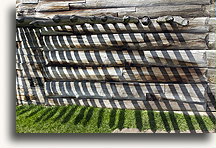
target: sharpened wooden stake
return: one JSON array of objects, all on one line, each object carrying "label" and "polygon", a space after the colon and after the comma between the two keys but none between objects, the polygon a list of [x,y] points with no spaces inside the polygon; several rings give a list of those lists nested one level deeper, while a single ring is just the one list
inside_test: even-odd
[{"label": "sharpened wooden stake", "polygon": [[189,21],[188,20],[183,18],[179,16],[161,16],[163,17],[158,17],[157,21],[159,24],[164,23],[176,23],[182,26],[188,26],[189,25]]},{"label": "sharpened wooden stake", "polygon": [[145,16],[141,19],[142,24],[146,26],[150,24],[151,21],[149,17]]}]

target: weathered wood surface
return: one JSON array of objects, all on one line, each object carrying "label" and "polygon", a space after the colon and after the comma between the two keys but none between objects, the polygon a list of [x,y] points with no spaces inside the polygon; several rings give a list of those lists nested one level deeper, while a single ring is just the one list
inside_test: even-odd
[{"label": "weathered wood surface", "polygon": [[44,51],[44,55],[46,58],[47,65],[60,65],[58,64],[67,65],[74,65],[81,66],[79,65],[88,66],[98,66],[103,65],[108,66],[112,66],[135,65],[144,65],[165,66],[178,67],[182,66],[195,67],[207,67],[207,60],[208,62],[208,67],[214,66],[213,65],[212,61],[216,60],[212,57],[212,52],[210,52],[206,62],[206,51],[202,50],[182,50],[178,51],[172,50],[162,51],[158,50],[154,51],[135,51],[137,50],[129,51],[125,50],[121,51],[113,51],[115,50],[107,51],[102,50],[96,51],[85,51],[79,50],[77,51]]},{"label": "weathered wood surface", "polygon": [[84,99],[64,98],[48,98],[48,105],[71,105],[90,106],[95,107],[110,108],[129,109],[133,109],[152,110],[158,110],[163,111],[161,110],[170,111],[192,111],[190,110],[197,111],[206,111],[206,103],[188,103],[177,101],[148,101],[120,100],[111,100],[91,99]]},{"label": "weathered wood surface", "polygon": [[207,103],[216,105],[216,96],[215,98],[216,94],[216,85],[211,83],[209,84],[208,85],[206,95],[206,97]]},{"label": "weathered wood surface", "polygon": [[216,45],[215,42],[216,35],[215,32],[213,33],[209,33],[209,36],[208,34],[206,41],[207,39],[207,44],[209,49],[214,50],[215,50]]},{"label": "weathered wood surface", "polygon": [[43,49],[41,48],[33,48],[29,47],[25,48],[24,47],[22,43],[20,43],[19,48],[16,49],[16,54],[30,56],[44,56],[43,51]]},{"label": "weathered wood surface", "polygon": [[212,112],[216,112],[216,110],[215,103],[207,103],[207,109],[205,110]]},{"label": "weathered wood surface", "polygon": [[43,66],[40,64],[35,63],[33,64],[28,64],[16,63],[16,72],[18,77],[23,77],[32,78],[39,77],[43,78],[44,76],[43,70]]},{"label": "weathered wood surface", "polygon": [[32,13],[28,13],[27,9],[23,14],[34,17],[49,18],[51,18],[55,16],[56,15],[70,15],[87,16],[113,16],[117,17],[120,12],[131,12],[131,13],[136,11],[136,8],[134,7],[130,7],[130,9],[126,8],[115,8],[99,9],[78,9],[67,11],[57,11],[53,13],[54,12],[36,12],[36,11]]},{"label": "weathered wood surface", "polygon": [[[214,5],[170,5],[164,6],[160,5],[160,6],[139,7],[125,7],[111,8],[113,7],[105,8],[99,8],[95,9],[91,8],[85,9],[78,9],[70,8],[70,10],[64,11],[60,11],[60,10],[65,9],[67,9],[67,7],[59,8],[55,7],[55,10],[59,9],[61,9],[57,11],[53,12],[46,12],[46,8],[42,8],[44,12],[36,11],[36,6],[34,6],[35,8],[30,7],[28,6],[22,5],[17,9],[21,11],[23,15],[26,15],[34,17],[50,18],[56,15],[69,15],[90,16],[102,16],[106,15],[113,16],[117,16],[122,17],[126,15],[130,16],[139,17],[148,16],[152,18],[155,18],[160,16],[171,15],[176,15],[184,17],[215,17],[214,10]],[[47,8],[47,11],[52,11],[52,6],[51,8]]]},{"label": "weathered wood surface", "polygon": [[44,82],[45,82],[44,78],[38,77],[32,78],[20,77],[16,77],[16,87],[22,89],[27,89],[31,87],[42,87],[43,90]]},{"label": "weathered wood surface", "polygon": [[67,2],[62,1],[64,2],[60,1],[55,1],[43,2],[43,1],[39,3],[36,7],[36,11],[41,12],[49,12],[62,11],[66,11],[70,9],[69,6],[69,2],[65,1]]},{"label": "weathered wood surface", "polygon": [[136,24],[140,22],[138,18],[136,17],[132,17],[126,16],[122,18],[119,17],[105,16],[98,17],[94,16],[84,17],[75,15],[56,15],[52,18],[47,20],[37,20],[33,22],[29,23],[35,27],[45,27],[56,26],[73,25],[79,25],[87,23],[92,24],[105,24],[114,23],[112,24],[119,23],[134,23]]},{"label": "weathered wood surface", "polygon": [[[157,110],[173,110],[214,111],[215,97],[215,18],[208,18],[211,16],[215,17],[215,6],[213,0],[149,0],[141,1],[121,0],[117,1],[111,0],[60,0],[56,1],[48,0],[24,0],[23,3],[17,2],[17,32],[16,36],[17,48],[16,52],[17,96],[18,102],[34,102],[44,104],[47,100],[49,105],[62,105],[71,104],[100,107]],[[163,19],[171,15],[172,22]],[[140,82],[156,82],[154,83],[138,83]],[[79,17],[70,17],[75,14]],[[118,81],[116,82],[103,82],[105,81]],[[43,27],[41,28],[30,28],[32,27]],[[93,15],[97,17],[89,17]]]},{"label": "weathered wood surface", "polygon": [[81,98],[85,98],[89,99],[91,98],[106,99],[135,100],[178,100],[188,102],[205,102],[205,93],[207,85],[205,84],[173,84],[151,83],[131,83],[109,82],[45,82],[45,92],[47,97],[64,97]]},{"label": "weathered wood surface", "polygon": [[29,4],[38,3],[40,1],[38,0],[21,0],[21,2],[25,4]]},{"label": "weathered wood surface", "polygon": [[61,36],[43,36],[44,48],[46,48],[50,50],[58,49],[67,50],[65,49],[78,48],[83,48],[81,49],[90,48],[94,49],[99,48],[103,48],[128,49],[134,49],[138,50],[149,49],[200,49],[205,50],[203,49],[208,49],[205,39],[206,39],[206,34],[181,33],[126,33],[124,34],[113,34],[91,35],[83,35]]},{"label": "weathered wood surface", "polygon": [[42,55],[38,56],[40,55],[28,55],[20,54],[16,54],[16,63],[25,63],[29,64],[27,63],[31,64],[35,64],[33,63],[40,64],[45,64],[45,60],[43,56]]},{"label": "weathered wood surface", "polygon": [[209,68],[216,68],[216,50],[210,50],[206,51],[207,64]]},{"label": "weathered wood surface", "polygon": [[159,16],[174,15],[176,15],[184,17],[215,17],[214,5],[169,5],[167,6],[161,6],[143,7],[136,7],[136,11],[134,12],[126,12],[122,11],[118,13],[118,16],[122,16],[127,15],[140,17],[145,16],[150,16],[151,18],[155,18]]},{"label": "weathered wood surface", "polygon": [[113,33],[128,33],[132,32],[136,33],[143,32],[176,32],[199,33],[205,33],[211,31],[214,25],[216,24],[211,24],[211,22],[209,18],[205,17],[202,17],[198,18],[192,18],[186,19],[190,22],[188,26],[182,26],[175,23],[163,23],[159,24],[156,19],[151,19],[149,24],[145,25],[140,22],[135,24],[136,23],[132,23],[124,24],[126,23],[105,24],[90,24],[86,23],[82,25],[75,25],[69,26],[69,25],[49,27],[45,27],[41,28],[41,35],[63,35],[84,34],[92,34]]},{"label": "weathered wood surface", "polygon": [[131,82],[168,82],[166,83],[173,82],[192,83],[197,82],[207,82],[206,76],[205,75],[207,71],[207,68],[178,68],[172,67],[174,68],[160,67],[95,67],[97,68],[89,67],[80,68],[66,67],[46,67],[45,70],[47,77],[45,77],[49,80],[56,81],[71,81],[76,80],[83,81],[81,80],[90,81],[108,81]]},{"label": "weathered wood surface", "polygon": [[43,103],[45,102],[45,97],[43,96],[45,96],[43,88],[39,87],[30,87],[27,89],[17,88],[16,91],[17,91],[16,94],[16,98],[19,100],[38,100]]},{"label": "weathered wood surface", "polygon": [[79,8],[77,9],[84,8],[102,8],[119,7],[131,7],[135,6],[142,7],[154,6],[163,5],[165,6],[170,5],[205,5],[211,4],[211,0],[171,0],[173,1],[167,0],[144,0],[146,1],[136,0],[133,1],[129,0],[117,0],[119,1],[113,0],[86,0],[86,2],[84,3],[74,3],[70,4],[70,7],[74,9],[75,8]]},{"label": "weathered wood surface", "polygon": [[216,69],[214,68],[209,68],[207,72],[208,81],[209,83],[213,83],[216,84],[216,76],[215,78],[216,73]]}]

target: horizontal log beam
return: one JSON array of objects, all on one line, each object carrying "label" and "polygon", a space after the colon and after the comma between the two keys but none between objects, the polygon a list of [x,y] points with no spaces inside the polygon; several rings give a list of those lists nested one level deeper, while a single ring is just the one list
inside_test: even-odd
[{"label": "horizontal log beam", "polygon": [[70,9],[69,6],[69,2],[65,1],[67,2],[57,1],[53,1],[45,2],[41,1],[36,7],[35,11],[42,12],[49,12],[62,11],[66,11]]},{"label": "horizontal log beam", "polygon": [[207,68],[178,68],[172,67],[174,68],[158,67],[95,67],[97,68],[89,67],[82,68],[64,67],[46,67],[45,70],[46,75],[46,79],[54,81],[71,81],[76,80],[83,81],[81,80],[92,81],[109,81],[132,82],[168,82],[166,83],[173,82],[189,83],[200,82],[207,82],[206,76]]},{"label": "horizontal log beam", "polygon": [[45,82],[45,92],[47,97],[69,97],[73,98],[100,99],[108,99],[113,100],[117,99],[124,100],[168,100],[176,100],[188,102],[205,102],[205,95],[207,84],[169,84],[147,83],[124,83],[94,82]]},{"label": "horizontal log beam", "polygon": [[159,5],[159,6],[141,7],[136,7],[136,11],[134,12],[126,12],[122,11],[118,13],[118,15],[119,17],[127,15],[139,17],[146,16],[148,16],[152,18],[156,18],[160,16],[172,15],[176,15],[188,18],[189,17],[215,17],[211,7],[215,5],[171,5],[165,6]]},{"label": "horizontal log beam", "polygon": [[33,63],[35,64],[26,64],[16,63],[16,73],[18,77],[22,77],[31,78],[42,77],[40,78],[44,77],[43,68],[41,64]]},{"label": "horizontal log beam", "polygon": [[40,1],[38,0],[21,0],[21,3],[28,4],[35,4],[36,2],[36,4]]},{"label": "horizontal log beam", "polygon": [[[54,17],[56,15],[71,15],[84,16],[109,16],[118,17],[118,13],[121,12],[135,12],[136,10],[136,8],[131,6],[129,10],[128,7],[124,7],[126,8],[115,8],[99,9],[76,9],[68,11],[55,11],[54,13],[52,12],[37,12],[29,13],[30,7],[28,10],[24,10],[23,14],[27,16],[36,17],[44,18],[45,19]],[[20,9],[22,10],[21,7]]]},{"label": "horizontal log beam", "polygon": [[41,35],[63,35],[84,34],[92,34],[113,33],[128,33],[132,32],[136,33],[149,32],[175,32],[200,33],[204,33],[208,32],[214,29],[212,29],[214,25],[210,24],[210,22],[209,18],[203,17],[199,17],[201,18],[192,18],[186,19],[190,22],[188,26],[183,26],[179,25],[176,23],[158,23],[156,19],[151,19],[149,24],[147,25],[142,24],[141,19],[139,23],[127,23],[129,24],[122,23],[110,24],[90,24],[86,23],[82,25],[76,25],[70,26],[66,24],[65,26],[47,27],[45,27],[41,28]]},{"label": "horizontal log beam", "polygon": [[45,60],[43,56],[41,55],[30,55],[16,54],[16,63],[20,63],[35,64],[33,63],[37,64],[41,64],[41,65],[45,64]]},{"label": "horizontal log beam", "polygon": [[84,49],[87,48],[91,48],[93,49],[102,48],[127,49],[134,49],[138,50],[149,49],[201,49],[203,50],[208,48],[206,44],[206,34],[181,33],[126,33],[124,34],[113,34],[91,35],[83,35],[61,36],[43,36],[43,41],[45,45],[44,47],[50,50],[58,49],[67,50],[65,49],[80,48]]},{"label": "horizontal log beam", "polygon": [[135,0],[134,1],[128,0],[117,0],[119,1],[113,0],[102,0],[104,1],[96,0],[86,0],[86,2],[84,3],[74,3],[70,4],[71,9],[75,9],[98,8],[102,8],[119,7],[136,7],[134,6],[141,7],[156,6],[161,5],[165,6],[170,5],[206,5],[211,4],[211,1],[209,0],[201,0],[203,1],[197,0],[172,0],[174,1],[166,0],[162,0],[164,1],[158,0],[147,0],[143,1]]},{"label": "horizontal log beam", "polygon": [[178,101],[140,101],[120,100],[111,100],[91,99],[83,99],[65,98],[48,98],[47,100],[47,104],[50,105],[72,105],[87,106],[96,107],[109,108],[128,109],[136,109],[147,110],[174,111],[206,111],[206,104],[204,103],[186,103]]},{"label": "horizontal log beam", "polygon": [[[85,51],[80,50],[76,51],[44,51],[44,56],[46,57],[47,65],[59,64],[68,65],[72,65],[97,66],[103,65],[108,66],[116,66],[133,65],[148,66],[146,65],[159,66],[171,66],[178,67],[182,66],[193,67],[207,67],[207,63],[205,57],[206,51],[202,50],[186,50],[174,51],[170,50],[164,51],[135,51],[137,50],[129,51],[125,50],[121,51],[113,51],[115,50],[107,51],[102,50],[98,51]],[[209,51],[208,61],[208,67],[213,66],[212,62],[216,60]]]},{"label": "horizontal log beam", "polygon": [[43,96],[45,96],[43,88],[39,87],[30,87],[27,89],[17,88],[16,91],[16,99],[21,100],[42,100],[40,101],[45,102],[45,97]]}]

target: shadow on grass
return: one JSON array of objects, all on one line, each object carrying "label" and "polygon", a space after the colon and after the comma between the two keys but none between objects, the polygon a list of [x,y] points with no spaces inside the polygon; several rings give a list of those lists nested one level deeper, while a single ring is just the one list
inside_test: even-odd
[{"label": "shadow on grass", "polygon": [[73,106],[70,110],[66,115],[62,121],[61,123],[63,124],[68,122],[68,120],[69,122],[71,118],[76,111],[78,107],[79,106]]},{"label": "shadow on grass", "polygon": [[83,126],[86,126],[92,117],[94,112],[94,109],[93,108],[89,108],[89,109],[86,115],[85,120],[83,123]]},{"label": "shadow on grass", "polygon": [[[41,107],[34,108],[34,106],[29,106],[25,107],[21,107],[17,108],[17,117],[25,119],[36,116],[36,120],[34,117],[34,123],[42,122],[46,122],[48,120],[52,121],[52,123],[60,121],[61,124],[67,124],[70,120],[70,124],[75,125],[81,124],[83,127],[87,127],[90,124],[95,124],[95,128],[104,128],[107,124],[111,130],[117,129],[121,130],[125,128],[125,122],[134,122],[128,120],[135,120],[135,128],[139,129],[139,132],[149,128],[154,134],[158,130],[164,130],[168,133],[174,130],[175,133],[180,133],[182,127],[182,123],[187,126],[187,132],[196,133],[197,127],[204,133],[209,133],[208,125],[207,124],[212,122],[215,126],[215,117],[208,116],[210,119],[206,123],[203,117],[199,115],[191,116],[187,113],[182,115],[175,113],[171,111],[169,112],[159,111],[161,112],[149,111],[135,110],[115,109],[111,109],[88,107],[79,106],[51,107],[45,107],[39,106]],[[134,112],[130,116],[131,119],[128,119],[128,115],[129,111],[130,113]],[[146,126],[146,122],[148,119],[148,123],[147,127],[143,127]],[[19,116],[27,113],[30,112],[24,116]]]},{"label": "shadow on grass", "polygon": [[102,124],[104,111],[104,108],[101,108],[99,111],[97,121],[97,127],[100,128]]}]

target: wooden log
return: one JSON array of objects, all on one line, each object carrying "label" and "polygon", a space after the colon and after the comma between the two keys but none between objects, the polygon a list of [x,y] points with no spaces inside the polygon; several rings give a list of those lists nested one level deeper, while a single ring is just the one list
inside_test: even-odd
[{"label": "wooden log", "polygon": [[47,103],[48,101],[48,105],[70,105],[89,106],[94,107],[109,108],[128,109],[156,110],[165,111],[206,111],[206,104],[204,103],[186,103],[178,101],[140,101],[120,100],[111,100],[91,99],[84,99],[64,98],[48,98]]},{"label": "wooden log", "polygon": [[27,28],[17,28],[16,33],[16,39],[17,41],[21,41],[21,44],[22,48],[28,48],[35,47],[39,48],[42,47],[42,43],[43,44],[40,39],[40,31],[39,29]]},{"label": "wooden log", "polygon": [[111,82],[113,83],[107,82],[45,82],[45,92],[47,97],[69,97],[74,98],[101,99],[134,100],[173,100],[177,100],[187,102],[206,102],[205,96],[207,84],[173,84],[151,83],[117,83]]},{"label": "wooden log", "polygon": [[29,47],[27,48],[23,48],[23,44],[20,42],[19,48],[16,49],[16,54],[25,55],[30,55],[28,56],[32,55],[33,57],[33,55],[38,56],[42,56],[43,54],[42,48],[33,48]]},{"label": "wooden log", "polygon": [[210,26],[210,30],[211,32],[215,32],[216,21],[216,17],[212,17],[210,18],[209,19],[208,23]]},{"label": "wooden log", "polygon": [[207,72],[208,83],[209,82],[210,83],[216,84],[216,79],[215,75],[216,73],[216,69],[214,68],[209,68]]},{"label": "wooden log", "polygon": [[[148,16],[152,18],[156,18],[156,17],[168,15],[179,15],[183,17],[201,17],[205,16],[209,17],[210,16],[215,17],[214,12],[214,5],[165,5],[167,6],[160,5],[144,7],[139,7],[141,6],[135,7],[127,7],[119,6],[116,8],[111,7],[107,8],[102,8],[92,9],[94,8],[76,9],[72,8],[68,11],[55,11],[55,13],[51,12],[40,12],[36,11],[35,5],[31,6],[25,5],[26,4],[22,5],[17,8],[18,13],[22,13],[22,15],[25,15],[35,17],[50,18],[54,16],[55,15],[69,15],[90,16],[105,16],[103,15],[117,16],[122,17],[126,15],[129,16],[139,17]],[[71,5],[80,5],[82,8],[82,3],[77,3],[75,4],[70,4],[71,6],[69,7],[74,7]],[[47,11],[51,11],[52,9],[47,8],[46,6]],[[59,8],[55,7],[56,10],[61,8]],[[64,7],[64,9],[66,8],[68,7]],[[48,4],[49,5],[50,1]]]},{"label": "wooden log", "polygon": [[216,44],[215,45],[215,40],[216,36],[215,33],[209,33],[209,36],[208,34],[206,41],[207,39],[207,44],[209,49],[214,50],[215,50]]},{"label": "wooden log", "polygon": [[95,67],[97,68],[91,67],[80,68],[66,67],[46,67],[45,69],[46,75],[46,79],[53,81],[70,81],[76,80],[80,81],[84,80],[89,81],[109,81],[132,82],[168,82],[166,83],[173,82],[192,83],[197,82],[206,82],[207,80],[205,75],[207,71],[207,68],[178,68],[172,67],[174,68],[160,67]]},{"label": "wooden log", "polygon": [[215,106],[216,102],[215,93],[216,95],[216,88],[215,90],[216,85],[214,84],[210,84],[212,83],[208,84],[207,91],[205,95],[206,99],[206,102],[209,104],[214,104],[212,105],[210,106]]},{"label": "wooden log", "polygon": [[16,105],[45,105],[45,100],[40,99],[42,100],[37,99],[39,100],[29,100],[25,98],[27,97],[23,96],[24,97],[20,96],[19,99],[16,99]]},{"label": "wooden log", "polygon": [[16,72],[18,77],[22,77],[31,78],[42,77],[40,78],[44,77],[43,69],[42,65],[34,64],[36,63],[32,64],[22,64],[16,63]]},{"label": "wooden log", "polygon": [[26,17],[22,16],[18,16],[16,19],[16,27],[32,27],[32,24],[31,26],[30,22],[38,20],[47,20],[47,18],[35,17],[30,16]]},{"label": "wooden log", "polygon": [[55,15],[52,19],[44,20],[37,20],[30,23],[32,25],[35,27],[46,27],[57,26],[72,25],[76,25],[88,23],[91,24],[103,24],[114,23],[112,24],[121,23],[135,23],[135,24],[139,23],[139,19],[135,17],[132,17],[126,16],[122,18],[118,17],[108,16],[103,16],[99,17],[95,16],[86,16],[86,17],[74,15]]},{"label": "wooden log", "polygon": [[36,3],[36,4],[40,1],[38,0],[21,0],[22,3],[27,4],[32,4]]},{"label": "wooden log", "polygon": [[30,55],[20,54],[16,54],[16,63],[21,63],[34,64],[34,63],[43,65],[44,63],[45,65],[45,60],[43,56],[41,55]]},{"label": "wooden log", "polygon": [[45,102],[44,93],[44,92],[43,88],[37,87],[31,87],[27,89],[16,89],[16,99],[21,100],[39,100],[41,102]]},{"label": "wooden log", "polygon": [[82,9],[91,8],[102,8],[119,7],[143,7],[156,6],[161,5],[165,6],[170,5],[205,5],[211,4],[211,1],[209,0],[201,0],[203,1],[197,0],[172,0],[174,1],[166,0],[162,0],[164,1],[158,0],[147,0],[143,1],[137,0],[132,1],[130,0],[117,0],[119,1],[111,0],[102,0],[104,1],[98,0],[88,0],[84,3],[74,3],[70,4],[70,7],[73,9],[79,9],[84,8]]},{"label": "wooden log", "polygon": [[[131,6],[129,10],[128,7],[123,7],[121,8],[115,8],[99,9],[73,9],[69,11],[56,11],[55,13],[51,12],[37,12],[34,14],[30,14],[30,16],[35,17],[47,18],[51,18],[55,16],[56,15],[69,15],[86,16],[111,16],[118,17],[118,13],[121,12],[135,12],[136,10],[136,8]],[[25,14],[28,14],[28,12],[25,12]]]},{"label": "wooden log", "polygon": [[214,104],[212,103],[207,103],[207,109],[205,109],[209,112],[216,112],[215,102]]},{"label": "wooden log", "polygon": [[206,53],[207,64],[209,68],[216,68],[216,59],[215,61],[216,57],[216,51],[214,50],[207,50]]},{"label": "wooden log", "polygon": [[39,77],[33,78],[17,77],[16,78],[16,88],[19,89],[28,89],[32,87],[42,87],[40,88],[44,87],[44,82],[45,82],[44,78]]},{"label": "wooden log", "polygon": [[209,16],[214,17],[215,17],[215,13],[216,11],[215,6],[215,2],[216,1],[212,0],[212,4],[211,5],[207,5],[203,6],[205,11],[207,11],[205,12],[209,14]]},{"label": "wooden log", "polygon": [[91,35],[83,35],[61,36],[43,36],[43,41],[45,45],[46,46],[43,46],[49,50],[59,49],[66,50],[74,48],[80,48],[85,49],[92,48],[96,49],[98,48],[129,49],[134,49],[138,50],[149,49],[205,49],[209,48],[207,47],[205,39],[206,39],[206,34],[181,33],[126,33],[124,34],[113,34]]},{"label": "wooden log", "polygon": [[16,41],[16,49],[20,49],[21,47],[21,41]]},{"label": "wooden log", "polygon": [[[117,66],[130,65],[145,66],[149,65],[156,66],[171,66],[178,67],[182,66],[193,67],[207,67],[207,61],[206,63],[205,53],[207,53],[203,50],[186,50],[174,51],[170,50],[164,51],[135,51],[137,50],[129,51],[125,50],[121,51],[113,51],[115,50],[107,51],[102,50],[98,51],[85,51],[79,50],[77,51],[44,51],[44,55],[46,58],[47,65],[57,65],[61,64],[66,65],[74,65],[81,66],[79,65],[90,66],[97,66],[101,65],[110,66]],[[208,59],[209,66],[213,65],[211,64],[214,59],[215,58],[210,58],[211,54],[209,51],[210,55]]]},{"label": "wooden log", "polygon": [[214,25],[209,24],[206,22],[210,22],[209,18],[204,17],[201,17],[197,18],[189,18],[188,21],[189,21],[189,25],[184,27],[179,25],[175,23],[167,23],[159,24],[156,19],[151,19],[149,25],[145,25],[140,22],[136,24],[132,23],[124,24],[125,23],[107,24],[90,24],[86,23],[82,25],[78,25],[68,26],[70,25],[51,27],[45,27],[41,28],[41,35],[63,35],[84,34],[92,34],[113,33],[128,33],[132,32],[136,33],[145,32],[174,32],[201,33],[205,33],[210,31]]},{"label": "wooden log", "polygon": [[[189,17],[210,17],[210,16],[214,17],[215,16],[211,14],[213,13],[208,11],[208,7],[203,5],[165,5],[167,6],[157,5],[159,6],[141,7],[136,7],[136,11],[134,12],[126,12],[122,11],[118,13],[118,15],[119,17],[127,15],[132,16],[140,17],[144,16],[148,16],[152,18],[156,18],[160,16],[173,15],[180,16],[188,18]],[[173,13],[170,13],[171,12]]]},{"label": "wooden log", "polygon": [[160,24],[167,23],[175,23],[181,26],[185,26],[184,27],[189,25],[189,20],[186,19],[181,17],[182,16],[174,16],[176,17],[172,16],[164,16],[157,18],[156,22]]},{"label": "wooden log", "polygon": [[49,12],[62,11],[66,11],[70,9],[69,7],[69,3],[66,1],[67,2],[58,1],[54,1],[44,2],[42,1],[37,5],[36,10],[36,11],[41,12]]}]

